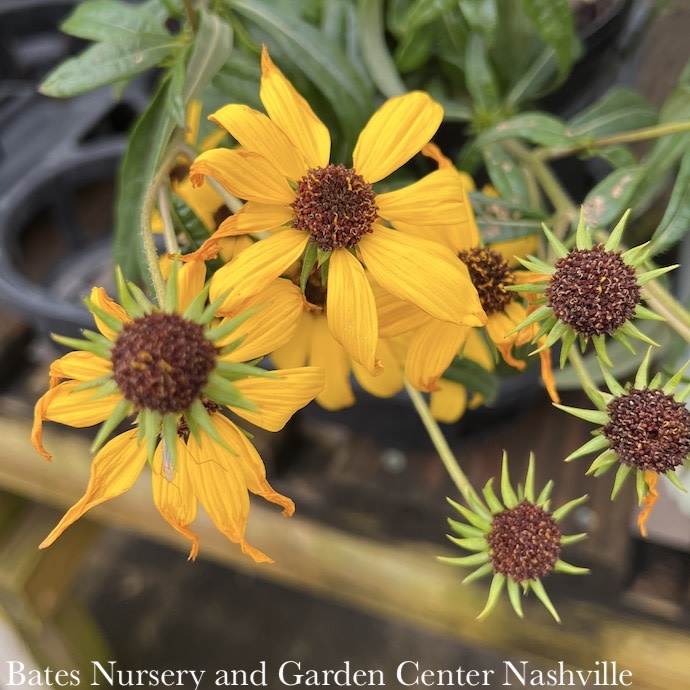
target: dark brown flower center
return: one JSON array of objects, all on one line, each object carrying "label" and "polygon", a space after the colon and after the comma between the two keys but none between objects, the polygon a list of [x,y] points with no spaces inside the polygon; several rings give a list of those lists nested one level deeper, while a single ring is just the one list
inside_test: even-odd
[{"label": "dark brown flower center", "polygon": [[[189,436],[190,430],[189,426],[183,415],[178,422],[177,432],[178,436],[186,440]],[[221,406],[214,402],[209,400],[203,400],[202,402],[206,411],[210,416],[220,411],[221,410]]]},{"label": "dark brown flower center", "polygon": [[162,414],[184,412],[200,395],[216,362],[216,348],[205,336],[202,326],[176,314],[154,313],[134,320],[124,326],[112,350],[113,376],[124,397],[141,409],[155,410]]},{"label": "dark brown flower center", "polygon": [[495,571],[511,578],[515,581],[535,580],[545,576],[552,572],[561,552],[561,528],[551,514],[539,506],[525,500],[513,508],[504,510],[493,516],[491,532],[486,536],[490,549],[490,560]]},{"label": "dark brown flower center", "polygon": [[295,213],[294,226],[307,232],[320,249],[328,251],[340,248],[351,248],[359,242],[362,236],[372,231],[372,225],[376,219],[378,211],[375,201],[375,194],[371,186],[356,172],[341,165],[330,164],[324,168],[313,168],[299,181],[296,192],[296,198],[291,205]]},{"label": "dark brown flower center", "polygon": [[586,337],[604,334],[612,334],[633,316],[640,301],[640,289],[637,282],[634,268],[624,262],[620,252],[607,251],[599,244],[590,249],[575,249],[555,263],[556,270],[551,279],[546,291],[549,305],[558,319],[572,327],[575,332]]},{"label": "dark brown flower center", "polygon": [[622,462],[627,466],[664,473],[682,464],[690,452],[690,412],[684,404],[667,395],[660,389],[641,389],[631,388],[626,394],[614,398],[608,403],[607,410],[610,420],[601,430]]},{"label": "dark brown flower center", "polygon": [[472,282],[477,290],[482,307],[488,315],[503,311],[509,303],[517,297],[516,293],[506,290],[506,286],[515,284],[515,276],[505,259],[497,252],[488,248],[473,248],[459,253],[460,260],[467,265]]}]

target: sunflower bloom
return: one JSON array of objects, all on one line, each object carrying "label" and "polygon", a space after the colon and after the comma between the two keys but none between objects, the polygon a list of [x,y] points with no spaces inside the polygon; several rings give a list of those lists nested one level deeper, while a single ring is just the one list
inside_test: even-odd
[{"label": "sunflower bloom", "polygon": [[478,567],[462,581],[467,583],[488,575],[493,576],[486,605],[477,618],[485,618],[498,603],[502,591],[506,587],[511,606],[519,617],[523,617],[521,596],[532,591],[556,620],[560,619],[541,581],[552,572],[571,574],[587,574],[588,569],[571,565],[560,558],[562,547],[585,538],[586,534],[564,535],[559,523],[571,510],[585,501],[585,496],[570,501],[553,512],[549,511],[549,499],[552,488],[550,481],[537,497],[534,485],[534,458],[531,453],[525,482],[514,489],[510,482],[507,457],[504,452],[501,485],[501,500],[492,489],[492,479],[483,488],[484,502],[477,496],[468,508],[448,499],[466,522],[448,519],[451,530],[459,536],[448,535],[449,540],[461,548],[475,553],[461,557],[438,557],[442,562],[463,567]]},{"label": "sunflower bloom", "polygon": [[633,475],[636,481],[636,489],[639,503],[643,508],[638,516],[638,524],[642,536],[646,536],[645,523],[658,496],[656,489],[659,475],[664,475],[681,490],[685,491],[674,471],[685,462],[690,454],[690,412],[685,404],[690,391],[690,385],[678,390],[687,364],[664,383],[660,372],[648,383],[648,376],[651,351],[650,347],[637,372],[634,381],[624,387],[602,366],[602,370],[609,392],[590,391],[590,396],[597,409],[592,410],[556,405],[561,409],[575,416],[600,425],[593,438],[564,459],[568,461],[593,453],[599,453],[586,472],[598,476],[617,466],[611,499],[615,499],[628,476]]},{"label": "sunflower bloom", "polygon": [[[261,458],[238,426],[221,412],[227,410],[246,421],[272,431],[280,430],[294,412],[315,397],[323,386],[323,371],[312,367],[270,372],[243,363],[281,345],[294,331],[301,306],[301,293],[291,282],[282,279],[246,304],[243,314],[216,320],[216,304],[206,305],[205,265],[191,262],[180,268],[174,265],[167,286],[166,304],[159,310],[135,286],[118,279],[122,305],[110,299],[102,288],[94,288],[87,304],[95,318],[99,333],[84,331],[85,340],[56,337],[59,342],[75,348],[50,366],[50,389],[36,402],[32,443],[45,458],[52,459],[41,443],[44,420],[76,427],[101,425],[93,445],[94,455],[86,493],[66,514],[40,546],[47,547],[70,525],[92,507],[129,491],[146,464],[150,464],[154,502],[166,522],[192,542],[190,560],[198,554],[199,540],[190,527],[200,502],[218,529],[257,562],[271,559],[247,543],[244,536],[249,510],[249,491],[281,506],[287,516],[295,510],[293,502],[270,487]],[[136,427],[105,441],[122,422],[129,419]]]},{"label": "sunflower bloom", "polygon": [[613,366],[606,351],[606,337],[612,337],[634,353],[628,338],[634,338],[652,345],[657,345],[633,324],[633,319],[664,320],[642,304],[642,285],[677,267],[671,266],[645,271],[638,271],[647,258],[646,244],[621,252],[618,248],[630,211],[627,211],[612,231],[605,243],[594,243],[591,230],[586,226],[583,213],[576,232],[575,247],[570,250],[544,226],[544,232],[557,259],[554,266],[534,257],[519,261],[532,273],[532,283],[522,285],[522,289],[533,294],[535,310],[520,324],[519,329],[538,324],[539,329],[533,339],[535,343],[546,336],[539,346],[539,351],[561,341],[561,367],[565,362],[571,348],[577,339],[583,351],[588,341],[592,342],[600,359],[608,366]]},{"label": "sunflower bloom", "polygon": [[317,265],[322,285],[328,285],[327,319],[331,333],[353,359],[374,375],[382,369],[377,359],[378,323],[373,293],[366,273],[389,292],[445,322],[482,326],[485,317],[465,267],[459,264],[448,247],[418,236],[426,228],[431,237],[434,227],[456,222],[468,214],[455,172],[439,170],[402,189],[380,194],[371,187],[405,164],[428,143],[442,121],[442,107],[423,92],[414,92],[386,101],[365,126],[354,149],[351,168],[330,162],[331,139],[326,127],[271,60],[265,47],[262,54],[261,100],[268,115],[242,105],[230,104],[210,117],[230,133],[242,148],[204,151],[191,166],[191,181],[201,185],[205,175],[215,178],[230,194],[247,201],[240,211],[223,222],[212,239],[264,231],[269,234],[214,274],[210,295],[212,300],[229,292],[229,301],[242,301],[284,273],[296,261],[302,259],[309,273]]}]

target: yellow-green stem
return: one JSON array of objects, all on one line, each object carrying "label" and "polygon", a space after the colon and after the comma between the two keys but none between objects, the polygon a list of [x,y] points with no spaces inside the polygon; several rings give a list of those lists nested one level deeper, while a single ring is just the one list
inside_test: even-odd
[{"label": "yellow-green stem", "polygon": [[686,309],[665,289],[660,285],[658,281],[652,281],[644,286],[644,294],[650,307],[658,314],[664,317],[669,325],[673,329],[686,340],[690,344],[690,315]]},{"label": "yellow-green stem", "polygon": [[162,222],[163,228],[163,232],[166,249],[169,253],[176,254],[180,252],[180,249],[175,232],[171,215],[169,201],[166,189],[164,185],[160,185],[158,189],[158,207]]},{"label": "yellow-green stem", "polygon": [[140,222],[140,230],[142,234],[142,240],[145,259],[150,273],[152,283],[159,306],[164,306],[166,292],[165,283],[160,269],[158,253],[156,248],[154,235],[151,224],[152,214],[158,195],[158,191],[161,186],[179,153],[178,141],[174,140],[170,145],[166,154],[158,169],[150,181],[143,201]]},{"label": "yellow-green stem", "polygon": [[183,2],[185,13],[193,32],[196,32],[197,28],[197,22],[196,15],[193,8],[191,0],[184,0]]},{"label": "yellow-green stem", "polygon": [[561,158],[596,149],[601,149],[615,145],[637,142],[678,133],[690,132],[690,120],[686,121],[670,123],[648,127],[594,139],[587,143],[564,147],[556,147],[540,149],[534,153],[542,161]]},{"label": "yellow-green stem", "polygon": [[405,379],[405,388],[426,430],[448,473],[467,503],[480,500],[458,463],[436,421],[433,417],[425,400],[421,393],[413,387]]},{"label": "yellow-green stem", "polygon": [[585,393],[591,398],[590,391],[595,391],[597,387],[587,370],[579,351],[573,345],[568,353],[568,358],[573,370],[578,378]]}]

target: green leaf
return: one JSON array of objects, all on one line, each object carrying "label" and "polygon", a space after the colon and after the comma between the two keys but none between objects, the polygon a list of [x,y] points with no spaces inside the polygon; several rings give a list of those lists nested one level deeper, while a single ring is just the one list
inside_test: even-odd
[{"label": "green leaf", "polygon": [[607,162],[612,168],[619,168],[636,165],[637,161],[629,148],[622,146],[611,146],[597,152],[595,155],[599,158]]},{"label": "green leaf", "polygon": [[419,28],[418,30],[405,34],[394,52],[394,58],[396,66],[401,74],[412,72],[422,67],[429,59],[433,51],[434,32],[432,27],[427,25]]},{"label": "green leaf", "polygon": [[338,120],[346,139],[354,144],[361,128],[373,111],[372,94],[338,46],[323,41],[323,37],[319,30],[291,14],[278,14],[268,3],[255,0],[232,0],[231,8],[255,24],[270,36],[269,49],[273,50],[273,58],[289,62],[308,78],[327,100]]},{"label": "green leaf", "polygon": [[58,97],[69,97],[83,93],[105,85],[128,79],[160,63],[171,55],[180,46],[179,42],[168,36],[160,36],[145,34],[114,43],[98,43],[89,47],[77,56],[68,59],[52,70],[39,87],[40,92],[47,96]]},{"label": "green leaf", "polygon": [[92,0],[77,5],[72,13],[62,24],[60,28],[66,34],[93,41],[117,42],[124,40],[133,39],[146,34],[162,37],[170,37],[159,18],[149,12],[146,6],[134,6],[130,3],[113,0]]},{"label": "green leaf", "polygon": [[684,237],[690,229],[690,150],[688,150],[683,157],[676,181],[665,213],[652,237],[651,253],[658,253],[671,247]]},{"label": "green leaf", "polygon": [[[484,37],[490,46],[494,41],[498,24],[498,17],[499,13],[496,0],[468,0],[458,3],[457,0],[453,4],[457,6],[465,19],[471,31],[480,34]],[[426,3],[430,5],[434,4],[438,5],[443,3]]]},{"label": "green leaf", "polygon": [[415,0],[399,21],[398,29],[401,35],[414,32],[421,27],[429,24],[452,10],[457,4],[457,0],[435,0],[431,2],[428,0]]},{"label": "green leaf", "polygon": [[[643,159],[643,163],[655,171],[669,170],[690,146],[690,133],[680,133],[659,138],[654,144],[649,152]],[[673,90],[662,107],[659,116],[659,124],[668,123],[687,120],[690,112],[690,85],[683,85]]]},{"label": "green leaf", "polygon": [[226,63],[212,79],[211,86],[204,94],[204,101],[211,112],[230,102],[242,103],[258,109],[262,108],[259,96],[259,87],[261,71],[257,61],[250,58],[237,50],[234,50]]},{"label": "green leaf", "polygon": [[483,147],[485,165],[492,183],[502,198],[510,202],[523,206],[531,206],[530,189],[530,183],[524,171],[502,147],[498,142]]},{"label": "green leaf", "polygon": [[565,124],[554,116],[538,112],[526,112],[501,122],[480,135],[479,139],[480,145],[506,138],[516,138],[523,139],[531,143],[543,146],[567,146],[572,144],[572,140],[566,131]]},{"label": "green leaf", "polygon": [[568,0],[522,0],[522,7],[539,35],[544,41],[554,49],[556,58],[561,74],[566,73],[580,54],[580,45],[575,30],[572,12]]},{"label": "green leaf", "polygon": [[231,26],[211,12],[199,9],[199,22],[192,44],[179,56],[175,65],[172,69],[172,77],[169,89],[169,100],[170,112],[179,126],[185,127],[186,106],[216,74],[227,61],[232,51],[233,36]]},{"label": "green leaf", "polygon": [[653,105],[637,92],[626,88],[615,88],[607,92],[605,96],[591,106],[580,112],[568,122],[568,131],[573,137],[580,138],[587,136],[592,137],[601,137],[654,125],[658,119],[658,113]]},{"label": "green leaf", "polygon": [[467,87],[476,108],[491,112],[498,109],[500,101],[500,92],[498,82],[490,63],[486,44],[479,34],[472,34],[467,45],[465,55],[465,75]]},{"label": "green leaf", "polygon": [[157,91],[149,105],[130,132],[127,148],[119,169],[118,182],[118,196],[116,201],[115,218],[114,263],[120,266],[125,277],[135,282],[148,278],[148,270],[145,263],[142,240],[141,223],[142,208],[146,191],[175,129],[173,120],[167,110],[168,94],[168,82],[165,82]]},{"label": "green leaf", "polygon": [[620,218],[626,209],[634,205],[633,201],[638,185],[648,172],[644,166],[627,166],[613,171],[588,193],[583,203],[584,211],[587,224],[590,228],[605,227],[610,225]]}]

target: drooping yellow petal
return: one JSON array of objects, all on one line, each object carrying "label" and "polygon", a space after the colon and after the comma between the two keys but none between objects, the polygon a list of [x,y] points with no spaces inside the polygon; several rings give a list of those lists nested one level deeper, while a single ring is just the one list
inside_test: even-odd
[{"label": "drooping yellow petal", "polygon": [[246,362],[269,354],[290,340],[295,332],[303,310],[303,296],[299,288],[288,279],[278,278],[258,294],[248,299],[227,315],[231,317],[238,313],[242,313],[259,307],[260,309],[244,321],[224,339],[216,343],[220,346],[245,336],[243,342],[224,358],[230,361]]},{"label": "drooping yellow petal", "polygon": [[146,450],[144,445],[137,445],[137,430],[130,430],[110,440],[97,454],[92,461],[90,479],[84,496],[68,510],[58,524],[40,545],[39,548],[44,548],[52,544],[60,535],[67,528],[94,506],[123,494],[130,489],[141,472],[146,462]]},{"label": "drooping yellow petal", "polygon": [[[237,456],[230,455],[227,449],[219,445],[208,436],[203,436],[201,447],[192,435],[188,441],[188,454],[189,458],[188,471],[192,486],[195,494],[218,530],[234,543],[238,543],[243,553],[250,556],[257,562],[273,562],[270,558],[248,544],[244,536],[250,507],[247,485],[237,465],[243,461],[240,455],[244,448],[236,447]],[[218,429],[217,414],[211,419]]]},{"label": "drooping yellow petal", "polygon": [[411,302],[435,318],[463,325],[482,326],[486,318],[466,267],[450,250],[436,243],[419,239],[376,224],[373,233],[364,236],[358,244],[364,263],[375,280],[386,290],[404,300]]},{"label": "drooping yellow petal", "polygon": [[234,259],[240,252],[249,247],[255,242],[251,237],[245,235],[243,236],[222,238],[218,240],[220,249],[219,250],[219,256],[224,262],[228,263]]},{"label": "drooping yellow petal", "polygon": [[197,143],[199,132],[199,127],[203,106],[202,102],[196,99],[192,99],[188,104],[185,119],[186,123],[185,142],[190,146],[194,147]]},{"label": "drooping yellow petal", "polygon": [[516,258],[537,254],[540,240],[539,235],[535,234],[502,242],[491,243],[490,248],[503,256],[512,268],[513,267],[520,265]]},{"label": "drooping yellow petal", "polygon": [[217,238],[241,235],[249,233],[259,233],[276,229],[291,222],[295,215],[292,209],[285,205],[263,204],[256,202],[248,202],[236,213],[226,218],[212,237]]},{"label": "drooping yellow petal", "polygon": [[210,292],[210,299],[214,301],[228,291],[232,291],[226,302],[229,309],[264,289],[288,269],[290,265],[299,259],[308,241],[309,235],[301,230],[287,229],[257,242],[243,251],[230,263],[222,267],[212,276]]},{"label": "drooping yellow petal", "polygon": [[446,370],[464,343],[472,328],[430,318],[426,324],[412,335],[405,363],[405,373],[410,383],[416,388],[422,391],[431,391],[435,389],[438,379]]},{"label": "drooping yellow petal", "polygon": [[270,431],[279,431],[296,411],[303,407],[320,393],[324,385],[324,373],[321,368],[312,366],[296,369],[275,371],[276,378],[252,377],[236,381],[235,385],[242,396],[256,405],[258,410],[252,411],[231,407],[232,411],[249,422]]},{"label": "drooping yellow petal", "polygon": [[277,171],[270,161],[255,152],[238,149],[228,149],[220,148],[202,152],[194,161],[190,169],[190,178],[193,185],[198,186],[202,184],[204,175],[214,178],[228,191],[241,199],[268,204],[289,204],[296,196],[286,179]]},{"label": "drooping yellow petal", "polygon": [[463,358],[469,359],[478,364],[487,371],[494,371],[496,362],[495,364],[494,354],[488,345],[482,331],[478,329],[470,329],[467,334],[467,338],[462,348],[462,354]]},{"label": "drooping yellow petal", "polygon": [[294,88],[272,61],[264,45],[261,59],[262,75],[260,89],[260,99],[272,121],[288,136],[297,150],[301,153],[309,167],[324,167],[329,163],[331,141],[329,131],[315,114],[307,102]]},{"label": "drooping yellow petal", "polygon": [[377,283],[372,285],[374,292],[379,320],[379,335],[386,338],[397,336],[403,333],[414,330],[420,327],[431,317],[423,311],[410,302],[403,300],[380,287]]},{"label": "drooping yellow petal", "polygon": [[[89,298],[92,303],[101,310],[104,311],[124,324],[131,322],[131,319],[122,306],[109,297],[103,287],[94,287],[91,291]],[[94,313],[94,317],[98,330],[109,340],[113,341],[117,338],[118,333],[109,327]]]},{"label": "drooping yellow petal", "polygon": [[519,302],[513,301],[508,304],[503,311],[490,314],[486,326],[487,333],[496,346],[506,363],[520,370],[524,369],[526,365],[524,361],[514,358],[512,354],[513,347],[531,341],[532,333],[511,333],[519,323],[525,319],[526,315],[525,309]]},{"label": "drooping yellow petal", "polygon": [[437,384],[437,388],[430,396],[430,411],[433,417],[439,422],[448,424],[457,422],[465,413],[467,406],[467,392],[464,386],[456,382],[445,379],[440,379]]},{"label": "drooping yellow petal", "polygon": [[105,359],[91,353],[83,351],[72,351],[51,363],[49,370],[49,375],[51,379],[51,387],[57,385],[61,379],[71,379],[82,382],[98,379],[112,371],[112,363],[109,359]]},{"label": "drooping yellow petal", "polygon": [[364,366],[374,376],[382,370],[375,357],[378,338],[378,321],[373,293],[361,264],[350,252],[344,249],[332,251],[329,261],[327,300],[326,310],[329,327],[335,339],[341,343],[352,359]]},{"label": "drooping yellow petal", "polygon": [[646,523],[657,500],[659,495],[656,488],[659,476],[658,473],[651,470],[644,470],[644,480],[649,492],[643,499],[643,507],[638,516],[637,521],[641,537],[646,538],[647,536]]},{"label": "drooping yellow petal", "polygon": [[355,170],[369,183],[374,183],[386,177],[406,163],[428,143],[438,128],[443,118],[443,108],[424,92],[415,91],[388,100],[376,111],[360,134],[353,153],[353,162]]},{"label": "drooping yellow petal", "polygon": [[215,428],[226,443],[233,449],[237,449],[238,457],[229,459],[240,472],[249,491],[269,501],[282,507],[284,516],[291,516],[295,509],[294,501],[274,490],[267,480],[265,466],[258,452],[245,435],[231,421],[220,414],[216,414],[212,417]]},{"label": "drooping yellow petal", "polygon": [[326,317],[321,313],[307,314],[312,322],[309,364],[323,369],[325,376],[323,389],[316,397],[317,403],[326,410],[334,411],[346,408],[355,404],[355,399],[350,382],[350,371],[351,361],[345,349],[334,339],[328,326]]},{"label": "drooping yellow petal", "polygon": [[352,370],[357,380],[364,390],[375,396],[383,398],[391,397],[401,391],[404,385],[402,364],[393,350],[390,343],[385,339],[379,339],[377,355],[381,362],[383,369],[381,374],[374,376],[370,375],[363,367],[355,362],[352,363]]},{"label": "drooping yellow petal", "polygon": [[197,499],[193,491],[188,471],[188,466],[191,461],[188,455],[187,446],[181,438],[177,437],[175,455],[177,460],[172,480],[168,481],[163,472],[163,443],[159,444],[154,455],[152,467],[152,486],[154,503],[165,520],[179,533],[191,541],[192,545],[189,556],[189,560],[194,560],[198,554],[199,546],[199,539],[189,526],[197,517]]},{"label": "drooping yellow petal", "polygon": [[453,224],[467,219],[468,213],[463,194],[462,185],[456,171],[452,169],[434,171],[414,183],[393,191],[376,195],[376,203],[380,216],[394,224],[399,221],[407,224],[421,226],[433,226]]},{"label": "drooping yellow petal", "polygon": [[204,263],[200,262],[188,262],[183,264],[178,268],[177,279],[177,309],[178,313],[183,313],[203,288],[206,278],[206,267]]},{"label": "drooping yellow petal", "polygon": [[121,394],[117,393],[104,396],[96,397],[97,390],[92,389],[74,390],[81,382],[69,380],[62,383],[49,391],[40,398],[36,405],[36,409],[40,410],[42,419],[59,423],[77,428],[89,427],[102,422],[108,418],[122,398]]},{"label": "drooping yellow petal", "polygon": [[245,149],[259,153],[269,161],[280,174],[294,181],[298,181],[305,173],[308,167],[299,151],[293,144],[283,130],[264,114],[249,107],[241,104],[230,104],[217,111],[209,118],[227,130]]}]

